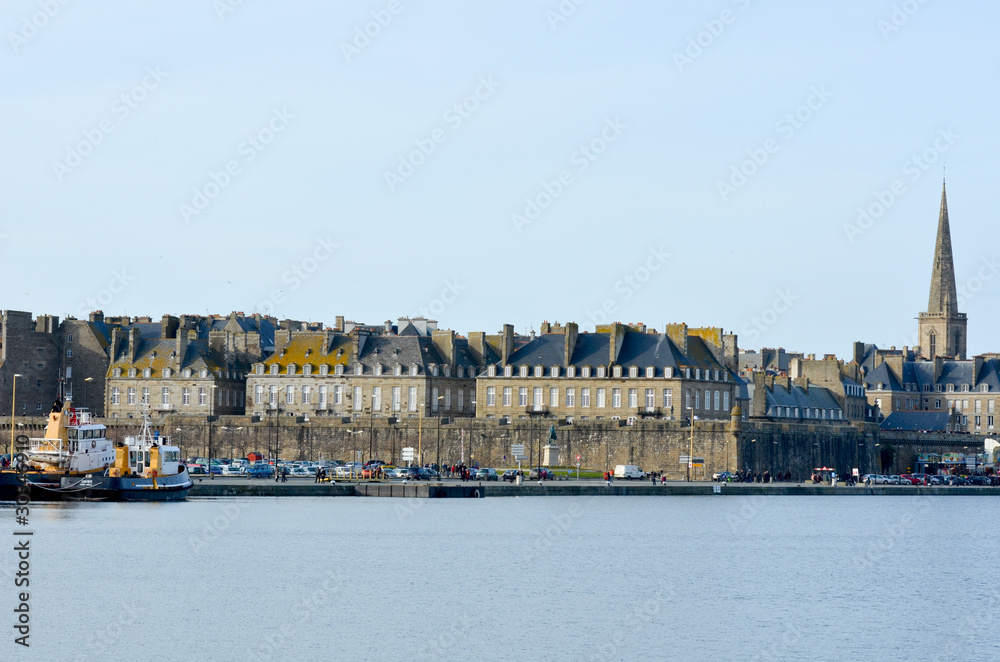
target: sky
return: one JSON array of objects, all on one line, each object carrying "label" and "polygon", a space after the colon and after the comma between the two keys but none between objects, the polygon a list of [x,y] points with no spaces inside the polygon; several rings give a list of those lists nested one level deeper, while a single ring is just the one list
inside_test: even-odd
[{"label": "sky", "polygon": [[738,334],[741,348],[774,347],[847,356],[855,339],[888,346],[916,345],[916,314],[926,309],[944,170],[962,311],[969,315],[969,354],[1000,350],[1000,267],[991,198],[1000,148],[996,126],[999,5],[983,2],[844,0],[840,2],[529,0],[327,2],[298,0],[170,0],[124,1],[8,0],[0,7],[0,118],[0,244],[1,308],[79,317],[99,308],[109,315],[264,313],[333,325],[335,315],[370,324],[421,314],[459,332],[538,329],[541,322],[578,322],[585,330],[604,322],[716,326]]}]

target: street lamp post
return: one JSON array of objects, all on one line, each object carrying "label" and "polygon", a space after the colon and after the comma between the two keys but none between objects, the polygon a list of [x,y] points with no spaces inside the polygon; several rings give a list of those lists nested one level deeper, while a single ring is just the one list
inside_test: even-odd
[{"label": "street lamp post", "polygon": [[210,394],[208,422],[208,469],[210,477],[210,480],[214,480],[214,474],[212,471],[212,439],[213,427],[212,422],[214,410],[215,393],[218,385],[210,385]]},{"label": "street lamp post", "polygon": [[695,420],[693,407],[688,407],[690,414],[690,424],[691,428],[689,438],[689,450],[687,470],[687,481],[691,482],[692,478],[693,458],[693,448],[694,426],[694,420]]},{"label": "street lamp post", "polygon": [[89,401],[89,383],[93,381],[93,377],[88,377],[84,379],[85,388],[84,407],[90,410]]}]

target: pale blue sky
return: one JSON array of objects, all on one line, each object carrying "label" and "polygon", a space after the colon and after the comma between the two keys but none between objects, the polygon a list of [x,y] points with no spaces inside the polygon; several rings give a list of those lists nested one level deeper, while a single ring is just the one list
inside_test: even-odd
[{"label": "pale blue sky", "polygon": [[[586,1],[558,23],[559,2],[405,2],[336,2],[245,0],[220,18],[221,1],[69,2],[49,19],[36,1],[8,0],[0,11],[0,98],[3,214],[0,223],[3,308],[81,315],[95,304],[110,314],[265,312],[332,324],[335,314],[372,324],[423,311],[462,333],[513,324],[522,332],[546,320],[608,320],[721,326],[739,333],[741,347],[780,346],[801,351],[847,355],[854,339],[899,346],[915,343],[915,315],[926,307],[943,163],[948,165],[949,201],[959,286],[969,290],[970,352],[999,351],[1000,267],[991,199],[997,167],[997,4],[982,2],[630,2]],[[386,24],[355,52],[344,53],[375,12]],[[858,222],[858,208],[885,203],[895,182],[897,192],[875,223]],[[432,153],[399,170],[419,141]],[[754,153],[762,165],[748,163],[746,181],[730,178]],[[911,11],[888,33],[894,5]],[[926,152],[926,171],[907,161]],[[525,198],[549,206],[535,215]],[[578,151],[593,141],[598,154]],[[530,212],[531,224],[511,220]]]}]

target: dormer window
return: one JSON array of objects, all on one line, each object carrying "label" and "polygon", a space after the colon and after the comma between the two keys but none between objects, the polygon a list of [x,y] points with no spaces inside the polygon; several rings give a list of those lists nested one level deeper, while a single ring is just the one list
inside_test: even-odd
[{"label": "dormer window", "polygon": [[487,373],[488,377],[496,377],[496,366],[494,365],[490,365],[489,367],[488,365]]},{"label": "dormer window", "polygon": [[520,366],[519,371],[519,377],[524,378],[528,377],[528,366]]},{"label": "dormer window", "polygon": [[312,373],[312,364],[308,364],[303,366],[303,374],[306,375],[311,375]]},{"label": "dormer window", "polygon": [[321,375],[325,376],[329,374],[329,364],[322,364],[320,367],[320,375]]},{"label": "dormer window", "polygon": [[606,375],[606,367],[600,365],[597,369],[597,377],[600,378],[604,378]]},{"label": "dormer window", "polygon": [[145,368],[144,370],[143,368],[142,377],[147,378],[151,377],[151,368]]},{"label": "dormer window", "polygon": [[255,367],[255,371],[257,375],[263,375],[264,373],[264,364],[260,364]]},{"label": "dormer window", "polygon": [[402,374],[402,366],[398,364],[396,364],[393,368],[393,375],[396,376],[401,376]]},{"label": "dormer window", "polygon": [[504,367],[504,377],[511,377],[513,373],[513,367],[508,365]]},{"label": "dormer window", "polygon": [[963,384],[962,387],[962,392],[968,392],[970,391],[970,387],[969,384]]},{"label": "dormer window", "polygon": [[685,368],[685,378],[687,379],[691,379],[691,369],[689,368]]},{"label": "dormer window", "polygon": [[343,376],[344,372],[344,366],[343,364],[339,364],[335,366],[335,376]]},{"label": "dormer window", "polygon": [[590,378],[591,374],[591,368],[590,366],[586,366],[582,368],[582,377],[585,378]]},{"label": "dormer window", "polygon": [[697,380],[701,380],[701,369],[696,367],[695,372],[695,377],[693,377]]},{"label": "dormer window", "polygon": [[432,364],[431,367],[431,376],[436,377],[438,376],[439,372],[439,366],[436,364]]},{"label": "dormer window", "polygon": [[451,375],[451,366],[447,365],[446,364],[443,368],[443,373],[445,377],[450,377]]},{"label": "dormer window", "polygon": [[655,376],[655,367],[651,366],[650,366],[646,368],[646,377],[649,378],[654,378]]},{"label": "dormer window", "polygon": [[296,365],[294,364],[289,364],[286,369],[286,374],[289,375],[295,375],[296,373]]},{"label": "dormer window", "polygon": [[184,369],[183,374],[184,378],[190,378],[192,374],[192,372],[190,368],[186,369]]},{"label": "dormer window", "polygon": [[380,364],[375,364],[373,372],[375,376],[381,376],[382,374],[382,370],[383,366]]},{"label": "dormer window", "polygon": [[456,376],[459,378],[464,378],[465,374],[465,370],[462,366],[458,366],[456,369]]},{"label": "dormer window", "polygon": [[720,375],[718,370],[715,370],[714,373],[714,379],[715,381],[719,381],[719,379]]},{"label": "dormer window", "polygon": [[558,378],[560,375],[560,367],[558,366],[552,366],[550,369],[550,376],[554,378]]},{"label": "dormer window", "polygon": [[[199,374],[202,379],[203,377],[203,379],[208,377],[208,370],[206,369],[202,369]],[[257,374],[263,374],[263,365],[259,366],[259,373]]]},{"label": "dormer window", "polygon": [[613,376],[616,378],[620,378],[622,375],[622,370],[621,366],[614,366],[613,369]]},{"label": "dormer window", "polygon": [[629,371],[629,377],[632,378],[637,378],[639,370],[637,366],[630,366]]},{"label": "dormer window", "polygon": [[665,370],[665,377],[668,378],[673,378],[674,374],[673,375],[674,371],[673,367],[667,367]]},{"label": "dormer window", "polygon": [[270,365],[270,374],[273,375],[278,375],[279,371],[279,365],[277,363]]},{"label": "dormer window", "polygon": [[576,374],[576,367],[574,366],[569,366],[567,369],[567,377],[570,378],[575,378]]},{"label": "dormer window", "polygon": [[535,367],[534,371],[534,375],[536,378],[540,378],[544,376],[544,370],[543,366],[539,366],[541,365]]},{"label": "dormer window", "polygon": [[411,364],[409,371],[410,376],[418,376],[419,372],[419,366],[416,364]]},{"label": "dormer window", "polygon": [[130,368],[128,371],[128,378],[132,378],[136,377],[137,373],[137,372],[136,368]]},{"label": "dormer window", "polygon": [[947,392],[954,392],[954,384],[947,384]]},{"label": "dormer window", "polygon": [[355,368],[354,375],[359,376],[363,375],[364,369],[363,365],[362,364],[358,364]]},{"label": "dormer window", "polygon": [[121,376],[122,372],[121,368],[116,367],[113,371],[113,377],[118,378],[122,377]]},{"label": "dormer window", "polygon": [[880,391],[883,390],[883,383],[879,382],[877,383],[876,384],[876,390]]},{"label": "dormer window", "polygon": [[981,392],[985,392],[983,393],[989,392],[990,389],[988,384],[982,384],[980,388]]},{"label": "dormer window", "polygon": [[[172,375],[172,370],[169,368],[165,368],[163,371],[163,378],[170,378]],[[146,371],[144,371],[144,376],[148,376],[149,375],[145,374],[150,369],[146,369]]]}]

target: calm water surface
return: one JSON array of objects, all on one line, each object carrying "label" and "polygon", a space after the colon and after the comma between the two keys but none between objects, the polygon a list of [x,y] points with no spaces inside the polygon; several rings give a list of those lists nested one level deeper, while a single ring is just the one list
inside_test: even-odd
[{"label": "calm water surface", "polygon": [[[178,504],[34,504],[32,512],[31,649],[13,645],[14,553],[8,544],[0,555],[4,639],[0,643],[0,660],[396,660],[400,659],[693,660],[820,660],[852,658],[943,660],[999,660],[996,500],[978,497],[545,497],[471,500],[423,500],[346,498],[194,499]],[[14,531],[12,504],[0,504],[3,531]]]}]

